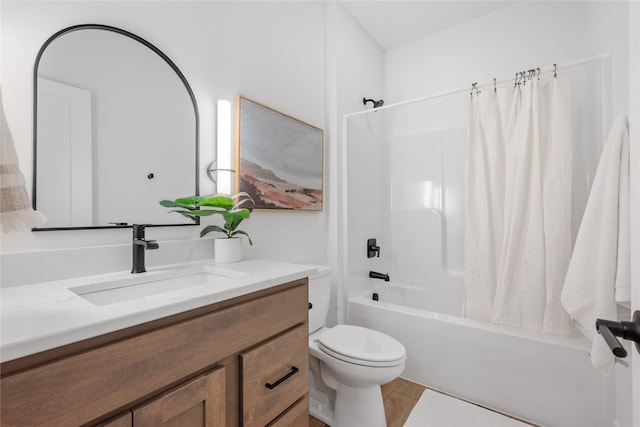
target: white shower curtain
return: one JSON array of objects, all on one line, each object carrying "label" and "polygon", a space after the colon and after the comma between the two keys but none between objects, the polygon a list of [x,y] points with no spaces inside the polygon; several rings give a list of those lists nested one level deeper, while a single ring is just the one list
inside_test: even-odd
[{"label": "white shower curtain", "polygon": [[505,185],[504,154],[504,121],[501,117],[498,96],[494,91],[485,95],[472,97],[469,121],[469,142],[467,146],[465,164],[465,244],[464,248],[466,300],[465,309],[467,317],[490,322],[496,287],[498,262],[502,252],[504,189]]},{"label": "white shower curtain", "polygon": [[[466,161],[466,197],[465,264],[466,316],[509,326],[561,335],[569,331],[569,317],[560,304],[560,295],[571,251],[571,132],[570,87],[556,79],[544,82],[534,79],[511,90],[503,89],[495,93],[480,93],[472,99],[468,157]],[[512,92],[509,108],[498,100],[508,96],[508,91]],[[492,153],[493,160],[487,160],[487,153]]]}]

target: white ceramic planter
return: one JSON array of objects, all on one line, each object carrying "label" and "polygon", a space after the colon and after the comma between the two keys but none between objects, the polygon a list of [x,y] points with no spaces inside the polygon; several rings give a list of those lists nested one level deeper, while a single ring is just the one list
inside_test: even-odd
[{"label": "white ceramic planter", "polygon": [[215,259],[216,263],[234,263],[242,260],[242,240],[238,237],[234,237],[232,238],[218,238],[214,239]]}]

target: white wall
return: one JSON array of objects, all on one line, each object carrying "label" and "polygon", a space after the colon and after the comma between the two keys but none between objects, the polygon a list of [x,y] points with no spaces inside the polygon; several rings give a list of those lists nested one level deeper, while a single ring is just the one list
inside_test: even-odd
[{"label": "white wall", "polygon": [[[201,163],[203,167],[213,158],[215,127],[215,101],[221,98],[233,100],[237,94],[242,94],[321,128],[325,127],[324,52],[324,5],[320,2],[241,2],[227,1],[205,2],[110,2],[2,1],[1,34],[2,51],[1,80],[7,118],[15,141],[21,168],[31,189],[32,135],[32,73],[35,56],[42,43],[55,32],[67,26],[83,23],[97,23],[117,26],[137,34],[154,44],[176,63],[192,86],[200,109]],[[94,272],[129,269],[130,230],[84,230],[11,234],[2,236],[2,285],[35,280],[31,273],[15,267],[17,258],[24,265],[31,265],[29,256],[40,259],[45,249],[48,259],[57,259],[63,248],[69,249],[95,268]],[[277,259],[306,263],[326,263],[326,235],[327,199],[322,213],[256,211],[243,228],[251,234],[254,246],[244,245],[245,257]],[[147,236],[160,242],[160,249],[147,254],[148,264],[213,256],[211,241],[198,242],[199,227],[148,228]],[[59,262],[50,263],[51,274],[69,276],[87,273],[75,263],[61,257]],[[205,176],[201,180],[201,194],[213,191]],[[185,248],[184,241],[193,238],[195,242]],[[109,256],[104,256],[104,245],[109,245]],[[37,275],[47,277],[47,270]],[[172,246],[171,241],[182,242]]]},{"label": "white wall", "polygon": [[[380,219],[378,212],[382,212],[385,204],[379,205],[380,200],[379,196],[385,192],[379,187],[384,184],[380,171],[371,168],[382,153],[384,146],[379,140],[374,139],[349,137],[349,141],[358,140],[364,145],[365,156],[348,157],[346,142],[343,138],[343,115],[372,108],[370,103],[366,108],[362,102],[363,97],[377,99],[383,98],[384,64],[384,52],[343,7],[339,6],[335,10],[336,16],[337,98],[337,105],[339,149],[335,167],[336,186],[343,190],[344,180],[349,181],[349,194],[347,199],[342,192],[338,195],[340,216],[345,205],[349,206],[350,215],[341,224],[339,245],[342,251],[341,267],[335,269],[341,296],[338,301],[339,314],[344,314],[345,307],[340,306],[349,296],[361,290],[368,279],[366,279],[369,270],[378,270],[382,272],[387,268],[379,259],[366,259],[366,239],[376,237],[384,245],[385,238],[379,230]],[[361,285],[352,281],[342,282],[345,277],[351,278],[356,270]],[[366,178],[355,182],[350,178],[358,176]],[[357,132],[357,128],[351,127],[348,132]],[[342,271],[342,266],[348,266],[349,271]],[[352,207],[358,211],[352,211]]]},{"label": "white wall", "polygon": [[[495,77],[500,78],[513,76],[517,71],[571,61],[606,51],[613,51],[615,76],[623,77],[627,75],[627,2],[605,1],[578,1],[528,2],[524,1],[452,27],[430,36],[417,40],[387,51],[385,57],[385,95],[392,103],[468,85],[472,82],[490,82]],[[615,112],[623,111],[628,99],[624,85],[617,87],[614,96]]]}]

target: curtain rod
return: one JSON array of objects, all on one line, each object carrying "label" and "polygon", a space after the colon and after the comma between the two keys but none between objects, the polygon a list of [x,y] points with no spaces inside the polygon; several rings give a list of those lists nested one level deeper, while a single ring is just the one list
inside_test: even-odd
[{"label": "curtain rod", "polygon": [[[410,104],[442,97],[459,93],[471,91],[471,84],[464,87],[448,90],[426,96],[386,105],[372,109],[365,110],[343,115],[345,119],[355,116],[371,113],[371,112],[384,110],[399,106]],[[607,52],[593,56],[577,60],[551,66],[540,70],[540,75],[574,67],[603,60],[612,57],[612,52]],[[475,83],[474,87],[479,89],[514,81],[514,77],[511,77],[489,82],[481,85]]]}]

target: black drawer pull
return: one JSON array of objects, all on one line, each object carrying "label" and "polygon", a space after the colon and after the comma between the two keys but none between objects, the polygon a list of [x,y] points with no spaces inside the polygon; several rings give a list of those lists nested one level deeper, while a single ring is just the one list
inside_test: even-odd
[{"label": "black drawer pull", "polygon": [[269,389],[273,389],[279,385],[298,372],[300,370],[296,367],[292,365],[291,370],[291,371],[281,378],[274,383],[273,384],[269,383],[266,383],[265,386]]}]

